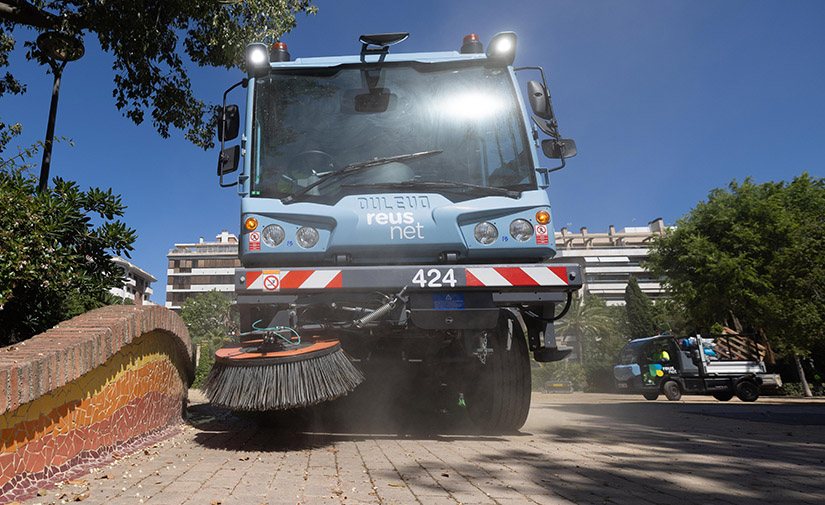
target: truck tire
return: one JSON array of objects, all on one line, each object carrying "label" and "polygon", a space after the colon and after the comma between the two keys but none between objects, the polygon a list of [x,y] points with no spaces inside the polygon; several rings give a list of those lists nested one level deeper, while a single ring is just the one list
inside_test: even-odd
[{"label": "truck tire", "polygon": [[760,392],[758,386],[749,380],[743,380],[736,385],[735,392],[736,396],[743,402],[753,402],[757,400]]},{"label": "truck tire", "polygon": [[516,322],[514,324],[510,351],[506,350],[509,330],[506,318],[502,318],[497,328],[488,333],[488,346],[494,351],[487,356],[485,365],[479,364],[474,390],[468,394],[467,403],[468,414],[473,424],[486,432],[511,432],[519,430],[524,424],[529,413],[531,390],[530,360],[525,337]]},{"label": "truck tire", "polygon": [[733,392],[728,391],[726,392],[721,392],[713,393],[712,397],[713,396],[716,399],[720,401],[729,401],[734,396]]},{"label": "truck tire", "polygon": [[643,392],[643,397],[647,400],[648,400],[652,401],[657,399],[660,393],[656,392],[645,392],[644,394]]},{"label": "truck tire", "polygon": [[676,381],[668,380],[663,384],[662,389],[665,396],[669,401],[677,401],[681,399],[681,390],[679,385]]}]

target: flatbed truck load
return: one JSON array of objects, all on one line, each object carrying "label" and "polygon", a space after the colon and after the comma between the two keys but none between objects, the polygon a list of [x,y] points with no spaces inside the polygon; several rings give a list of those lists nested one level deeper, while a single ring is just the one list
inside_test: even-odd
[{"label": "flatbed truck load", "polygon": [[745,347],[750,350],[749,355],[731,355],[730,345],[724,347],[727,352],[722,352],[723,346],[718,346],[715,338],[704,338],[699,335],[687,338],[678,338],[672,335],[658,335],[653,337],[632,340],[619,352],[619,365],[614,367],[614,377],[619,391],[641,393],[647,400],[656,400],[662,393],[670,401],[679,400],[683,394],[711,395],[718,400],[727,401],[736,396],[742,401],[752,402],[757,400],[762,389],[778,388],[783,384],[779,374],[769,374],[754,344]]},{"label": "flatbed truck load", "polygon": [[[550,261],[556,250],[548,195],[549,175],[577,153],[574,141],[560,137],[542,68],[513,68],[518,37],[509,31],[492,38],[486,52],[475,35],[465,37],[460,51],[396,54],[389,47],[408,38],[406,33],[363,35],[359,55],[292,60],[284,45],[251,44],[247,49],[246,105],[240,145],[225,146],[239,134],[239,107],[224,104],[219,132],[222,148],[218,169],[222,187],[235,184],[224,178],[241,166],[237,183],[241,202],[240,262],[235,275],[236,307],[240,314],[242,342],[219,351],[206,388],[212,402],[233,408],[262,411],[300,407],[329,400],[353,390],[361,381],[380,380],[382,366],[411,369],[422,392],[430,384],[484,428],[510,430],[522,427],[530,406],[530,356],[541,362],[561,360],[571,351],[557,347],[553,326],[583,282],[578,264]],[[540,78],[520,87],[515,75],[529,72]],[[533,115],[528,114],[520,90],[526,91]],[[538,151],[556,161],[548,168]]]}]

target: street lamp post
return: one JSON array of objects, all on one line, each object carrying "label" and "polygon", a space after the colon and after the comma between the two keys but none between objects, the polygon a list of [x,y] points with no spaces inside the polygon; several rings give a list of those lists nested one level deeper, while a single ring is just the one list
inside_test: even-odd
[{"label": "street lamp post", "polygon": [[38,188],[38,192],[43,192],[48,184],[49,172],[59,92],[62,72],[67,62],[76,60],[84,55],[85,50],[81,40],[75,37],[53,31],[49,31],[40,35],[36,41],[37,45],[46,57],[54,75],[54,81],[42,161]]}]

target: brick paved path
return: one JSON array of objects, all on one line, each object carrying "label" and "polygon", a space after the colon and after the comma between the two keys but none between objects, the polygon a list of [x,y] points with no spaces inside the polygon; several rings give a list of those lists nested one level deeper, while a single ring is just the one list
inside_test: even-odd
[{"label": "brick paved path", "polygon": [[559,504],[566,503],[597,504],[825,504],[825,400],[761,399],[752,405],[687,396],[684,402],[647,402],[639,397],[589,394],[555,395],[535,394],[528,422],[519,435],[475,435],[455,426],[449,429],[410,421],[409,414],[364,412],[354,418],[332,420],[323,411],[301,419],[276,418],[281,430],[260,428],[256,419],[235,416],[205,403],[198,391],[191,392],[190,424],[178,436],[143,452],[121,458],[113,464],[25,503],[59,503],[80,498],[85,505],[158,504],[172,505],[291,504]]}]

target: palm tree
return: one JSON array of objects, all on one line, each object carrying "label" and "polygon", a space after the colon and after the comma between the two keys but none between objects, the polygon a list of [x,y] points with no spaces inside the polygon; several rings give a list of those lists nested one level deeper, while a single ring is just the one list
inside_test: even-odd
[{"label": "palm tree", "polygon": [[586,303],[577,294],[572,300],[570,308],[565,316],[555,323],[555,328],[557,335],[561,336],[564,343],[569,337],[575,337],[578,349],[579,362],[584,363],[584,353],[587,346],[585,343],[616,331],[616,321],[604,301],[595,296],[589,296]]}]

